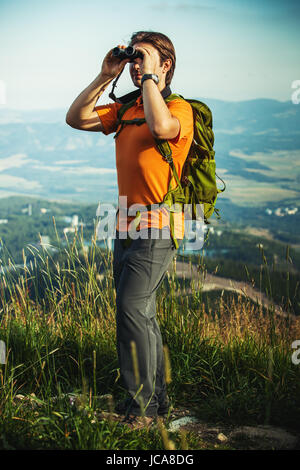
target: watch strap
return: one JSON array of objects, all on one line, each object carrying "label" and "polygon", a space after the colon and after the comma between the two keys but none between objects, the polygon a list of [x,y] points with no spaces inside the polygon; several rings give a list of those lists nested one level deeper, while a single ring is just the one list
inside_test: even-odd
[{"label": "watch strap", "polygon": [[142,84],[143,84],[145,80],[152,79],[157,85],[159,81],[159,80],[157,75],[155,74],[145,74],[142,76],[141,83]]}]

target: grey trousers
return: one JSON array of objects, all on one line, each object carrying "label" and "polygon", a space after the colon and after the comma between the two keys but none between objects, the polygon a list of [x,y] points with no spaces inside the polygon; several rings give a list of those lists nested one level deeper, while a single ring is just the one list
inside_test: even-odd
[{"label": "grey trousers", "polygon": [[[113,268],[116,293],[116,312],[117,348],[121,379],[126,389],[133,400],[130,414],[137,415],[156,416],[159,404],[163,404],[167,396],[165,379],[164,360],[162,338],[156,316],[156,293],[164,278],[168,267],[177,251],[167,228],[167,233],[165,229],[144,229],[143,232],[147,239],[132,240],[129,247],[124,246],[124,240],[119,239],[119,234],[118,230],[114,242],[114,255]],[[138,367],[138,376],[134,365],[132,343],[135,344]],[[169,238],[163,238],[166,233]],[[178,239],[179,244],[183,241]]]}]

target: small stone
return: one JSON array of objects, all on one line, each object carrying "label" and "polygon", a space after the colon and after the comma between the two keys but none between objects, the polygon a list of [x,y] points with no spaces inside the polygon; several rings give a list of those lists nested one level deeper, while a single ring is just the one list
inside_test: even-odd
[{"label": "small stone", "polygon": [[220,442],[224,442],[228,440],[228,439],[223,433],[219,433],[217,437],[217,438]]},{"label": "small stone", "polygon": [[198,419],[196,417],[190,416],[185,416],[171,422],[168,427],[169,431],[173,432],[178,430],[179,429],[183,426],[185,426],[189,424],[193,424],[198,423]]},{"label": "small stone", "polygon": [[15,397],[15,399],[23,400],[25,397],[25,396],[21,394],[17,394]]}]

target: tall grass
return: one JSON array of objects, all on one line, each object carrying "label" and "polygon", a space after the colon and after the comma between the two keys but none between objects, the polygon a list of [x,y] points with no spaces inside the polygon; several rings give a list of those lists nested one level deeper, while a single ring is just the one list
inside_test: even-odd
[{"label": "tall grass", "polygon": [[[5,342],[7,350],[6,364],[0,364],[0,447],[9,448],[128,449],[202,448],[203,443],[192,434],[172,433],[171,438],[162,422],[156,429],[137,431],[119,427],[113,419],[114,402],[125,394],[120,382],[115,342],[115,293],[112,270],[112,252],[98,248],[94,235],[90,249],[86,250],[82,234],[75,233],[74,239],[63,244],[57,233],[56,253],[31,247],[23,254],[24,266],[18,271],[11,260],[11,269],[1,276],[0,301],[0,339]],[[242,296],[226,298],[222,293],[213,307],[205,304],[197,279],[192,282],[192,295],[186,294],[185,285],[172,269],[160,289],[157,302],[158,318],[161,328],[169,365],[167,369],[168,387],[171,400],[176,407],[187,407],[201,418],[215,422],[253,424],[278,424],[293,428],[298,426],[300,415],[300,367],[291,362],[291,343],[300,338],[300,319],[295,317],[280,317],[271,310],[263,309]],[[108,412],[108,419],[101,419],[104,411]],[[30,253],[32,261],[26,262]]]}]

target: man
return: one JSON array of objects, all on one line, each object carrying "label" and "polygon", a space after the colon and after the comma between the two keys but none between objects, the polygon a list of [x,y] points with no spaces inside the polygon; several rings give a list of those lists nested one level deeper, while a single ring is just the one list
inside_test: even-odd
[{"label": "man", "polygon": [[[170,232],[168,211],[159,209],[155,205],[161,202],[168,189],[172,174],[169,164],[156,149],[155,139],[167,139],[171,147],[173,159],[179,178],[193,138],[193,116],[191,106],[184,100],[176,99],[166,103],[164,99],[171,93],[170,86],[176,63],[175,49],[169,38],[161,33],[141,31],[132,35],[130,43],[142,55],[130,63],[130,75],[133,83],[141,92],[134,105],[126,111],[122,119],[146,118],[144,125],[127,125],[121,129],[116,120],[120,102],[95,107],[97,100],[109,84],[124,68],[130,59],[120,60],[109,51],[104,60],[100,74],[75,100],[68,111],[66,120],[69,125],[77,129],[91,131],[100,131],[106,134],[118,131],[116,139],[116,161],[119,195],[127,198],[126,210],[136,204],[143,206],[153,205],[150,218],[148,212],[142,212],[139,227],[139,237],[126,244],[123,236],[132,226],[133,216],[126,215],[125,224],[119,212],[116,230],[113,267],[116,292],[117,313],[116,317],[117,331],[117,346],[121,377],[130,397],[115,408],[135,420],[144,415],[149,422],[154,416],[167,414],[169,403],[166,390],[162,339],[156,317],[156,293],[176,252]],[[182,241],[184,220],[182,213],[174,213],[176,238]]]}]

